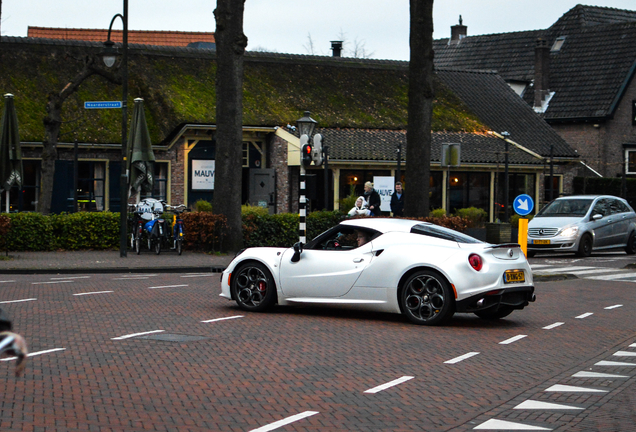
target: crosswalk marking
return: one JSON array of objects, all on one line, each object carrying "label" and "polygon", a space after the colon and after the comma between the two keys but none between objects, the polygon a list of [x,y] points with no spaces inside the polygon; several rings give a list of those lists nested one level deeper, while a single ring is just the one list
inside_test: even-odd
[{"label": "crosswalk marking", "polygon": [[570,266],[566,267],[553,267],[545,269],[541,269],[540,271],[542,272],[557,273],[557,272],[564,273],[583,270],[589,270],[594,268],[595,267],[587,266]]},{"label": "crosswalk marking", "polygon": [[533,264],[531,267],[533,274],[539,276],[543,275],[564,274],[571,274],[584,279],[607,281],[636,282],[636,271],[618,268],[583,266],[570,266],[543,264]]},{"label": "crosswalk marking", "polygon": [[636,273],[620,273],[616,274],[609,275],[591,276],[587,278],[589,279],[598,280],[602,280],[606,281],[610,280],[629,279],[636,279]]}]

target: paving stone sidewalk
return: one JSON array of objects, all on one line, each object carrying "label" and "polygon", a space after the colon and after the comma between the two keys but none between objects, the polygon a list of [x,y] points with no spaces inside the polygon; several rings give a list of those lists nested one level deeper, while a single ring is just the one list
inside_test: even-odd
[{"label": "paving stone sidewalk", "polygon": [[221,272],[229,263],[234,256],[209,254],[198,252],[184,251],[181,256],[172,250],[167,250],[158,255],[150,252],[143,252],[139,255],[129,250],[126,257],[121,257],[119,251],[71,251],[49,252],[8,252],[8,258],[6,252],[0,253],[0,273],[13,274],[56,273],[88,273],[135,272],[169,272],[206,271]]}]

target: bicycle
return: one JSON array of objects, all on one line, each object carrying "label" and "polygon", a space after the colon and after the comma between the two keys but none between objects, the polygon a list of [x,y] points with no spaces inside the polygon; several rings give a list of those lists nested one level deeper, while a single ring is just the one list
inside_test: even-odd
[{"label": "bicycle", "polygon": [[157,255],[160,254],[163,242],[169,235],[169,230],[166,222],[161,216],[164,210],[165,201],[161,201],[153,198],[147,198],[140,201],[138,204],[134,205],[135,209],[133,213],[135,216],[133,223],[133,231],[131,235],[131,245],[139,255],[141,251],[141,243],[145,235],[149,250],[154,250]]},{"label": "bicycle", "polygon": [[182,245],[184,238],[185,233],[184,224],[183,220],[181,218],[181,214],[186,211],[190,210],[186,208],[185,203],[177,206],[173,206],[167,205],[166,209],[174,213],[173,220],[173,249],[176,249],[178,255],[182,255]]},{"label": "bicycle", "polygon": [[139,210],[137,205],[129,204],[128,203],[128,207],[135,210],[131,212],[133,215],[133,220],[131,234],[131,249],[135,251],[139,255],[141,251],[141,240],[143,232],[144,220],[142,216],[144,213],[144,211]]}]

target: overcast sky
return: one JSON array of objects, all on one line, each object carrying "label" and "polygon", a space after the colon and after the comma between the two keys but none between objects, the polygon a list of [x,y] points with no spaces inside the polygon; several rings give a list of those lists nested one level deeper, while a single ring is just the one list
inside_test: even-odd
[{"label": "overcast sky", "polygon": [[[409,2],[404,0],[245,0],[244,30],[249,40],[248,50],[261,50],[307,55],[313,43],[313,54],[331,55],[330,41],[344,38],[350,51],[357,46],[360,51],[375,59],[409,60]],[[470,35],[475,35],[547,28],[566,12],[580,2],[575,0],[437,0],[434,4],[434,39],[450,37],[450,26],[458,23],[460,13]],[[113,16],[123,10],[123,0],[2,0],[1,32],[3,36],[26,36],[28,26],[74,28],[107,28]],[[213,0],[129,0],[129,30],[215,31],[213,11],[217,3]],[[636,10],[636,0],[591,0],[582,4]],[[121,29],[122,25],[118,19],[112,28]]]}]

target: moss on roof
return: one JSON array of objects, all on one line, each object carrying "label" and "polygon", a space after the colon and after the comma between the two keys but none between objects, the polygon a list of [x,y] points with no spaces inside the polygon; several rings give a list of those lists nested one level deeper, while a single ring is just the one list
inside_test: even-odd
[{"label": "moss on roof", "polygon": [[[257,126],[293,125],[307,108],[322,127],[402,129],[407,127],[408,79],[406,64],[386,64],[379,67],[377,62],[339,62],[327,57],[306,59],[302,56],[291,56],[281,59],[277,55],[261,56],[257,58],[245,57],[243,124]],[[213,54],[203,51],[199,53],[187,50],[134,47],[129,51],[129,111],[131,115],[134,97],[142,97],[145,101],[146,115],[153,143],[163,143],[176,128],[185,123],[215,124],[215,81],[216,65]],[[48,92],[58,92],[81,68],[82,56],[97,53],[99,44],[35,43],[33,39],[5,38],[0,51],[0,92],[14,93],[22,141],[42,141],[44,137],[43,121]],[[119,142],[121,138],[121,111],[116,109],[88,110],[83,109],[84,101],[121,100],[121,86],[110,83],[98,76],[91,76],[64,105],[61,141],[69,142],[76,138],[80,141],[98,143]],[[458,97],[437,80],[432,127],[434,131],[482,131],[486,128]]]}]

